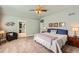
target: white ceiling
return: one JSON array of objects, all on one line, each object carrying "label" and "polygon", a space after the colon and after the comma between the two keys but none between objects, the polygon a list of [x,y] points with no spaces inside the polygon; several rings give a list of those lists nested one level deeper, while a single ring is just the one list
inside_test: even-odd
[{"label": "white ceiling", "polygon": [[35,14],[35,12],[29,10],[36,8],[35,7],[37,6],[35,5],[3,5],[2,7],[5,15],[16,16],[16,17],[20,17],[25,18],[23,17],[33,19],[39,19],[46,16],[59,12],[63,11],[67,9],[75,8],[79,8],[79,6],[75,6],[71,5],[72,6],[66,5],[42,5],[44,8],[48,10],[46,13],[43,13],[39,15],[37,14]]}]

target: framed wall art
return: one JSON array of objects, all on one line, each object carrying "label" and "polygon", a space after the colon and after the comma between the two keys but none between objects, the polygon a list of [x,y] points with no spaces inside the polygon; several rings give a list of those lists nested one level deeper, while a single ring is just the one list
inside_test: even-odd
[{"label": "framed wall art", "polygon": [[64,27],[65,25],[65,23],[63,22],[59,22],[59,27]]},{"label": "framed wall art", "polygon": [[58,22],[56,23],[49,23],[49,27],[64,27],[65,25],[65,23],[63,22]]},{"label": "framed wall art", "polygon": [[49,27],[52,27],[54,25],[51,23],[49,23]]},{"label": "framed wall art", "polygon": [[58,27],[58,23],[54,23],[54,27]]},{"label": "framed wall art", "polygon": [[13,22],[7,22],[6,25],[9,26],[14,26],[16,24]]}]

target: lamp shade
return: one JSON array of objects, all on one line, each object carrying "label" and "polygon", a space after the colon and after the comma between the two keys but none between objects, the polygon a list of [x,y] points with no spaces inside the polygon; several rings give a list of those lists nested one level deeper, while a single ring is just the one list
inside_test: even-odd
[{"label": "lamp shade", "polygon": [[79,27],[73,27],[72,30],[78,32],[79,31]]},{"label": "lamp shade", "polygon": [[43,11],[36,10],[35,13],[37,14],[41,14],[42,12]]},{"label": "lamp shade", "polygon": [[0,34],[6,33],[4,31],[0,31]]}]

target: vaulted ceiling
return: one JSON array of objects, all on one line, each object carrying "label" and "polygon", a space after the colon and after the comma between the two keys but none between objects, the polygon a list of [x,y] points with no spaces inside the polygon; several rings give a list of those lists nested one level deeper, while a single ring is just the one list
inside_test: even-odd
[{"label": "vaulted ceiling", "polygon": [[70,5],[72,6],[66,5],[42,5],[42,6],[49,11],[45,12],[47,13],[37,14],[33,11],[31,11],[29,10],[35,9],[36,5],[2,5],[3,11],[4,11],[4,15],[6,15],[18,17],[26,18],[35,19],[39,19],[46,16],[57,13],[63,11],[67,9],[74,8],[79,8],[79,6],[78,6],[74,5],[76,6]]}]

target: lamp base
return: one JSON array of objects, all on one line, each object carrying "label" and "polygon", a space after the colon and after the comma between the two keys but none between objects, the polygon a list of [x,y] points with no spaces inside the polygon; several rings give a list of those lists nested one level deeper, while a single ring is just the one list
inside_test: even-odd
[{"label": "lamp base", "polygon": [[76,30],[74,33],[74,38],[76,38],[77,40]]},{"label": "lamp base", "polygon": [[77,36],[75,36],[73,37],[77,39]]}]

